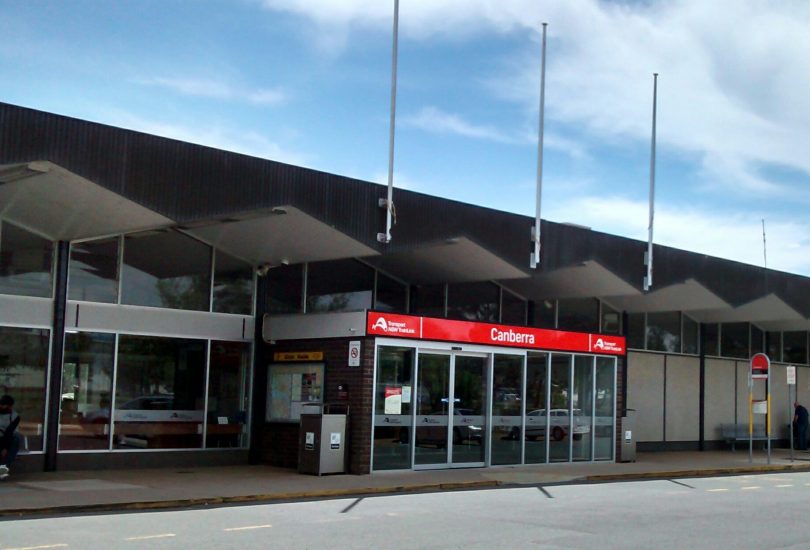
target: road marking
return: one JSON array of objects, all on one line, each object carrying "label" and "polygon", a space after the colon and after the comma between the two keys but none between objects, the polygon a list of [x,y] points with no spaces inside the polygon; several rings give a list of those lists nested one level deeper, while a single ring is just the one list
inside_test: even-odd
[{"label": "road marking", "polygon": [[346,513],[353,509],[354,507],[362,501],[364,497],[359,497],[357,499],[342,510],[341,513]]},{"label": "road marking", "polygon": [[170,533],[153,535],[142,536],[138,536],[125,538],[124,540],[130,541],[143,540],[175,537],[177,535]]},{"label": "road marking", "polygon": [[694,487],[685,483],[671,479],[669,479],[670,482],[678,485],[692,489],[694,489]]},{"label": "road marking", "polygon": [[555,498],[551,495],[549,491],[547,491],[544,487],[540,486],[538,486],[539,491],[541,491],[547,498],[551,499]]},{"label": "road marking", "polygon": [[713,489],[707,489],[707,492],[726,492],[730,489],[724,488],[717,488]]},{"label": "road marking", "polygon": [[228,528],[222,529],[227,532],[239,531],[250,530],[270,528],[273,526],[269,524],[265,524],[263,525],[258,525],[238,527]]},{"label": "road marking", "polygon": [[23,547],[9,548],[5,550],[37,550],[41,549],[62,548],[69,546],[63,542],[58,544],[46,545],[35,546]]},{"label": "road marking", "polygon": [[741,490],[750,490],[761,489],[761,487],[759,486],[744,486],[746,487],[741,487]]},{"label": "road marking", "polygon": [[776,485],[777,488],[782,488],[793,487],[793,485],[791,484],[779,484],[781,485]]}]

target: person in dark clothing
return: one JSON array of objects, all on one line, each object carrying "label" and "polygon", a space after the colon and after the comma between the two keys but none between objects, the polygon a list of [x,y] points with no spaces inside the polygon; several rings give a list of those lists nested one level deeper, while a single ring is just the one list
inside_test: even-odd
[{"label": "person in dark clothing", "polygon": [[793,420],[797,435],[796,448],[799,450],[808,450],[808,425],[809,421],[808,414],[808,410],[797,402],[794,403],[795,412]]},{"label": "person in dark clothing", "polygon": [[9,477],[9,467],[16,457],[19,447],[19,435],[16,431],[20,421],[19,415],[13,410],[14,400],[10,395],[3,395],[0,399],[0,481]]}]

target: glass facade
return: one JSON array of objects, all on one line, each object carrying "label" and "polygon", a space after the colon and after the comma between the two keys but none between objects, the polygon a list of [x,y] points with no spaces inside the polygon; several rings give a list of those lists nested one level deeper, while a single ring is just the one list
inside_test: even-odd
[{"label": "glass facade", "polygon": [[646,317],[646,349],[650,350],[677,353],[681,353],[681,314],[678,312],[657,312],[655,313],[648,313]]},{"label": "glass facade", "polygon": [[270,270],[267,275],[268,293],[268,310],[270,314],[290,314],[301,313],[303,308],[303,299],[305,264],[279,266]]},{"label": "glass facade", "polygon": [[628,348],[637,349],[645,349],[645,313],[630,313],[627,317],[627,321],[628,325],[627,330],[627,344]]},{"label": "glass facade", "polygon": [[65,351],[62,375],[61,410],[58,449],[63,450],[96,450],[109,448],[110,420],[115,352],[115,334],[82,332],[65,334]]},{"label": "glass facade", "polygon": [[251,352],[251,344],[242,342],[212,341],[210,345],[210,361],[208,381],[208,392],[206,418],[206,448],[246,447],[248,441],[247,420],[250,400],[249,395],[249,383]]},{"label": "glass facade", "polygon": [[719,325],[716,323],[704,324],[704,338],[702,344],[704,350],[704,354],[708,356],[719,356],[720,352],[719,348],[720,340]]},{"label": "glass facade", "polygon": [[375,299],[374,309],[402,313],[406,313],[408,300],[407,285],[398,281],[379,272],[377,272]]},{"label": "glass facade", "polygon": [[533,318],[532,325],[539,328],[548,328],[552,329],[556,327],[556,301],[552,300],[531,301]]},{"label": "glass facade", "polygon": [[444,468],[456,466],[537,464],[551,462],[610,460],[614,459],[616,357],[530,351],[478,353],[436,349],[426,342],[426,348],[380,345],[377,350],[373,445],[373,470]]},{"label": "glass facade", "polygon": [[120,239],[119,237],[88,242],[77,243],[71,244],[69,273],[68,298],[73,300],[109,303],[117,303],[119,280],[118,274]]},{"label": "glass facade", "polygon": [[682,347],[683,354],[699,354],[699,325],[696,321],[683,314],[682,319],[683,332]]},{"label": "glass facade", "polygon": [[750,328],[748,323],[723,323],[721,326],[721,335],[720,354],[724,357],[740,358],[745,359],[750,357],[749,346],[749,334]]},{"label": "glass facade", "polygon": [[211,285],[211,248],[195,239],[174,231],[161,231],[125,236],[122,281],[121,304],[203,311],[209,311]]},{"label": "glass facade", "polygon": [[249,315],[253,312],[253,292],[254,286],[253,269],[251,265],[220,251],[216,251],[215,258],[213,296],[213,312]]},{"label": "glass facade", "polygon": [[206,368],[206,341],[200,340],[120,335],[114,409],[114,449],[170,448],[200,448],[202,444],[202,426],[204,414],[204,395]]},{"label": "glass facade", "polygon": [[501,289],[501,323],[509,325],[518,325],[522,326],[527,324],[527,301],[512,293],[504,289]]},{"label": "glass facade", "polygon": [[601,304],[600,332],[606,334],[612,334],[616,335],[621,334],[621,313],[602,301]]},{"label": "glass facade", "polygon": [[412,314],[435,317],[445,317],[445,285],[416,285],[411,287],[411,310]]},{"label": "glass facade", "polygon": [[448,285],[447,309],[447,317],[453,319],[472,321],[498,323],[500,318],[499,313],[500,291],[499,287],[493,283],[483,282],[461,283]]},{"label": "glass facade", "polygon": [[374,285],[374,269],[356,260],[338,260],[334,261],[309,263],[307,267],[307,290],[306,309],[307,313],[358,311],[371,309]]},{"label": "glass facade", "polygon": [[805,364],[808,362],[807,353],[807,332],[801,331],[790,331],[788,332],[783,332],[783,350],[782,361],[789,363],[798,363]]},{"label": "glass facade", "polygon": [[29,451],[42,451],[45,413],[46,375],[48,366],[50,331],[43,329],[7,327],[0,326],[0,395],[5,394],[11,395],[15,400],[14,408],[20,417],[19,433],[25,438],[24,447]]},{"label": "glass facade", "polygon": [[570,299],[558,300],[557,326],[560,330],[590,332],[594,333],[599,331],[599,304],[598,300],[590,298],[583,299]]},{"label": "glass facade", "polygon": [[52,284],[53,242],[2,220],[0,224],[0,294],[6,294],[39,297],[52,297]]}]

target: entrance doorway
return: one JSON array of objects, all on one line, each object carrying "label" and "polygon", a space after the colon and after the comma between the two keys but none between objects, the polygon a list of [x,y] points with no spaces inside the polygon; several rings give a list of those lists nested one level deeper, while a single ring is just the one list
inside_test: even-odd
[{"label": "entrance doorway", "polygon": [[485,462],[487,432],[486,420],[487,388],[489,363],[488,356],[453,353],[435,353],[425,352],[419,354],[416,377],[414,447],[414,468],[438,468],[483,466]]}]

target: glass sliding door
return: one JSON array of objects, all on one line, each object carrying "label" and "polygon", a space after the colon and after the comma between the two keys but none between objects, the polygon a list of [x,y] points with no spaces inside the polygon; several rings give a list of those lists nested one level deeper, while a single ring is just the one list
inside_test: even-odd
[{"label": "glass sliding door", "polygon": [[573,416],[572,417],[572,435],[571,440],[573,461],[592,461],[592,438],[593,408],[594,356],[574,356],[574,375],[571,395]]},{"label": "glass sliding door", "polygon": [[595,416],[594,429],[594,460],[613,460],[614,456],[615,410],[615,375],[616,359],[609,357],[596,357],[596,363],[594,405]]},{"label": "glass sliding door", "polygon": [[486,408],[487,389],[487,357],[454,355],[451,426],[452,444],[451,463],[456,464],[483,464],[485,460]]},{"label": "glass sliding door", "polygon": [[414,465],[445,465],[449,464],[448,451],[448,426],[451,407],[450,400],[450,377],[451,355],[420,353],[418,361],[418,375],[415,399],[415,412]]},{"label": "glass sliding door", "polygon": [[571,409],[571,381],[572,355],[553,354],[551,360],[550,408],[549,413],[549,454],[550,462],[567,462],[570,458]]},{"label": "glass sliding door", "polygon": [[549,354],[545,353],[529,352],[527,356],[525,403],[525,431],[524,435],[525,455],[525,463],[530,464],[543,463],[547,462],[546,441],[548,386],[548,366]]},{"label": "glass sliding door", "polygon": [[411,433],[413,421],[412,413],[413,395],[413,374],[416,350],[412,348],[388,347],[379,347],[377,355],[376,396],[375,403],[373,467],[375,471],[401,469],[409,469],[411,465]]},{"label": "glass sliding door", "polygon": [[523,386],[524,368],[524,360],[523,356],[496,354],[494,358],[493,370],[492,401],[491,465],[508,465],[521,463]]}]

